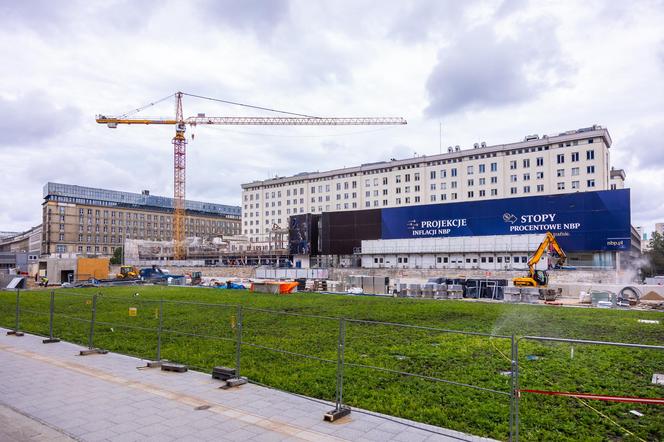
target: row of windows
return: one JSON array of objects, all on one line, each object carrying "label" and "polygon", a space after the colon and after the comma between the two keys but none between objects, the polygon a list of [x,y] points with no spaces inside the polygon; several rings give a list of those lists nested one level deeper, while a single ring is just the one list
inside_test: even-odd
[{"label": "row of windows", "polygon": [[[496,256],[495,261],[498,263],[509,263],[513,260],[514,263],[527,263],[528,259],[527,256]],[[449,263],[456,264],[461,264],[465,261],[463,258],[455,257],[446,257],[448,256],[441,257],[436,257],[436,262],[445,264]],[[495,256],[484,256],[479,258],[480,263],[494,263],[494,257]],[[402,264],[408,263],[409,257],[405,256],[397,256],[397,263]],[[472,258],[468,257],[464,259],[467,264],[478,263],[478,258]],[[384,263],[384,257],[374,257],[374,264],[380,264]]]}]

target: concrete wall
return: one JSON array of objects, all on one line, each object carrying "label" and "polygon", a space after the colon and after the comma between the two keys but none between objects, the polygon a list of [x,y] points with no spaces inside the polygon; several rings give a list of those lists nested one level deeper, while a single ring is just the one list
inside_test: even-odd
[{"label": "concrete wall", "polygon": [[[438,269],[384,269],[342,268],[329,268],[329,280],[345,281],[349,275],[387,276],[393,279],[402,279],[425,280],[432,277],[454,277],[510,279],[525,275],[524,271],[498,271]],[[632,282],[621,274],[613,270],[549,270],[551,284],[562,283],[617,283],[622,282],[627,283]],[[249,266],[241,267],[162,267],[174,274],[189,274],[194,271],[201,271],[203,276],[216,277],[251,278],[255,277],[255,267]],[[119,272],[119,266],[112,266],[112,274]]]},{"label": "concrete wall", "polygon": [[[446,277],[453,278],[457,277],[478,278],[510,279],[520,276],[525,276],[526,271],[502,271],[439,269],[382,269],[332,268],[330,272],[330,280],[343,280],[350,275],[385,276],[402,279],[427,279],[433,277]],[[568,283],[577,282],[600,283],[615,283],[620,281],[620,276],[613,270],[549,270],[550,283]]]}]

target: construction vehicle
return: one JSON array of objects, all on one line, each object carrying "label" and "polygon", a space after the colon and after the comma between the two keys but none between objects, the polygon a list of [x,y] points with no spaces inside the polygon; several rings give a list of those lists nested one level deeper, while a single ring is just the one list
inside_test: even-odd
[{"label": "construction vehicle", "polygon": [[547,232],[544,239],[537,249],[533,256],[531,256],[528,262],[529,274],[527,277],[518,277],[513,279],[513,284],[518,287],[546,287],[548,284],[548,275],[547,271],[549,267],[548,255],[546,252],[552,249],[558,256],[557,261],[554,267],[561,267],[564,263],[567,257],[551,232]]},{"label": "construction vehicle", "polygon": [[116,273],[116,279],[137,279],[139,276],[139,269],[134,266],[128,265],[122,265],[120,268],[120,273]]}]

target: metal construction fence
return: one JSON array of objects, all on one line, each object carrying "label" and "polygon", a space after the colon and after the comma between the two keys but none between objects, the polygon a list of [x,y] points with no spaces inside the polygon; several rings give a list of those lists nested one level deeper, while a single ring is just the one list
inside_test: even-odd
[{"label": "metal construction fence", "polygon": [[[523,419],[539,418],[536,410],[548,400],[573,400],[614,422],[606,427],[620,434],[634,436],[635,440],[657,439],[664,431],[657,418],[664,417],[661,387],[641,385],[640,380],[628,384],[639,396],[585,393],[578,377],[588,375],[582,370],[600,347],[640,352],[627,362],[644,359],[643,352],[658,352],[647,369],[664,364],[664,346],[462,331],[426,326],[279,311],[242,305],[142,298],[138,293],[130,297],[116,297],[97,292],[62,290],[46,292],[0,292],[0,325],[12,329],[7,333],[21,336],[23,331],[45,336],[44,343],[54,343],[62,339],[88,346],[82,354],[113,351],[156,361],[172,361],[202,370],[222,365],[234,369],[234,379],[253,382],[333,402],[335,407],[325,418],[331,421],[350,413],[350,405],[434,424],[458,430],[517,442]],[[622,404],[642,404],[647,407],[654,422],[645,439],[608,416],[611,410],[592,407],[588,401]],[[569,355],[580,375],[570,376],[567,392],[547,380],[561,375],[559,354]],[[551,433],[541,433],[539,421],[526,431],[524,441],[552,438]],[[530,374],[532,361],[554,361],[553,367],[539,366],[542,375]],[[537,396],[530,413],[524,415],[520,402]],[[400,393],[406,394],[396,405],[389,403]],[[593,346],[592,352],[579,349]]]}]

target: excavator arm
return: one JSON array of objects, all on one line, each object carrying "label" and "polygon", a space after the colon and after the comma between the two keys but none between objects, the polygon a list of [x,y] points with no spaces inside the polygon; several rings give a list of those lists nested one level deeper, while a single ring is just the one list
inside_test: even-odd
[{"label": "excavator arm", "polygon": [[548,276],[545,271],[537,271],[534,266],[539,262],[543,255],[550,247],[554,250],[558,256],[558,260],[555,266],[562,266],[566,260],[567,256],[558,243],[554,236],[551,232],[547,232],[544,239],[538,247],[535,253],[530,258],[528,262],[529,273],[528,277],[522,278],[515,278],[513,281],[516,286],[530,286],[547,285]]}]

